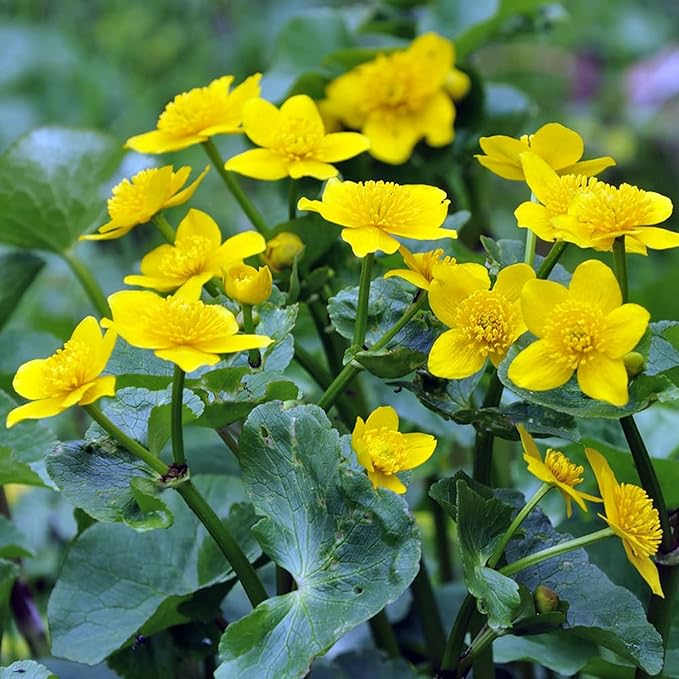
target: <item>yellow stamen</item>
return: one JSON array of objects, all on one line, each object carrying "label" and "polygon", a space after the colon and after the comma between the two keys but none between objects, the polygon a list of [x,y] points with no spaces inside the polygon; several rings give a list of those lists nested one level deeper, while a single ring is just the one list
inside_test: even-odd
[{"label": "yellow stamen", "polygon": [[370,458],[374,467],[385,474],[394,474],[400,470],[404,462],[407,453],[403,436],[400,432],[392,430],[383,427],[379,429],[367,430],[364,436],[365,444]]},{"label": "yellow stamen", "polygon": [[457,311],[456,327],[460,328],[466,335],[468,339],[476,344],[478,350],[484,357],[490,354],[501,354],[506,352],[513,341],[512,330],[516,323],[517,312],[505,298],[490,291],[479,290],[473,293],[461,302]]}]

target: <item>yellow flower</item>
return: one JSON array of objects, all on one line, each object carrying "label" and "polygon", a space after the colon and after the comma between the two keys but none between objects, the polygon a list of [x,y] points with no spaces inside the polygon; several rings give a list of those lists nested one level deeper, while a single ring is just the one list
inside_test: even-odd
[{"label": "yellow flower", "polygon": [[33,402],[18,407],[9,412],[6,423],[8,428],[26,419],[38,419],[58,414],[76,404],[85,405],[91,404],[103,396],[112,396],[115,392],[115,377],[101,375],[113,350],[116,338],[115,332],[107,331],[103,337],[97,320],[89,315],[79,323],[69,340],[53,355],[45,359],[34,359],[20,366],[13,380],[14,391]]},{"label": "yellow flower", "polygon": [[483,137],[478,141],[485,155],[479,154],[475,156],[482,165],[500,177],[511,180],[524,180],[524,172],[520,157],[523,152],[531,151],[541,157],[558,175],[571,174],[587,176],[596,175],[608,167],[615,165],[615,161],[609,157],[602,157],[585,161],[580,160],[584,152],[584,142],[578,133],[558,123],[550,123],[545,125],[532,135],[524,135],[518,139],[502,135]]},{"label": "yellow flower", "polygon": [[457,96],[464,92],[464,87],[453,68],[454,48],[451,42],[433,33],[427,33],[416,38],[407,49],[379,55],[372,61],[361,64],[330,83],[326,90],[327,110],[344,122],[348,127],[361,130],[370,140],[370,154],[382,161],[393,164],[401,164],[408,160],[416,143],[424,137],[431,147],[448,145],[454,138],[455,108],[446,88],[450,87]]},{"label": "yellow flower", "polygon": [[604,264],[595,260],[587,260],[576,268],[568,289],[553,281],[537,280],[528,282],[522,291],[521,302],[523,317],[528,329],[539,339],[517,355],[509,367],[508,374],[510,380],[521,388],[538,391],[553,389],[567,382],[577,369],[578,384],[583,393],[593,398],[605,401],[617,406],[624,406],[628,401],[628,380],[623,357],[635,347],[646,330],[650,316],[647,310],[637,304],[623,304],[620,289],[613,272]]},{"label": "yellow flower", "polygon": [[645,255],[648,249],[664,249],[679,247],[679,233],[652,226],[664,221],[672,214],[673,206],[669,198],[661,194],[643,190],[623,182],[618,188],[600,181],[591,186],[588,192],[577,195],[571,203],[568,215],[555,217],[553,221],[556,227],[566,232],[564,239],[575,243],[581,247],[591,247],[597,250],[610,251],[616,238],[624,236],[626,251]]},{"label": "yellow flower", "polygon": [[533,438],[522,424],[518,424],[517,428],[520,434],[524,452],[523,457],[528,467],[528,471],[541,481],[557,488],[563,497],[566,505],[567,516],[571,518],[572,512],[571,500],[575,500],[583,511],[588,511],[585,500],[593,502],[601,502],[600,498],[576,490],[575,486],[583,482],[584,467],[573,463],[561,452],[549,448],[543,461]]},{"label": "yellow flower", "polygon": [[229,75],[213,80],[208,86],[196,88],[178,95],[165,108],[157,121],[157,129],[128,139],[124,146],[138,152],[154,154],[183,149],[205,141],[214,135],[237,133],[241,132],[242,113],[245,102],[260,96],[259,82],[262,74],[254,74],[229,92],[235,77]]},{"label": "yellow flower", "polygon": [[112,311],[112,320],[105,319],[103,323],[112,328],[132,346],[152,350],[159,358],[173,362],[186,372],[190,372],[202,366],[216,364],[220,359],[219,354],[236,352],[266,347],[273,342],[270,338],[258,335],[238,334],[239,326],[233,314],[221,305],[205,305],[200,299],[201,287],[195,280],[185,285],[172,296],[163,298],[150,291],[120,291],[107,298]]},{"label": "yellow flower", "polygon": [[598,182],[597,178],[571,174],[559,175],[537,154],[530,152],[520,154],[520,159],[525,175],[525,181],[541,204],[531,201],[523,202],[514,212],[519,227],[531,229],[540,239],[547,241],[561,240],[572,241],[569,232],[555,225],[555,217],[567,215],[574,198],[580,194],[588,192]]},{"label": "yellow flower", "polygon": [[294,179],[310,176],[320,180],[325,180],[338,174],[338,170],[331,164],[349,159],[368,149],[369,141],[364,135],[353,132],[340,132],[327,134],[316,103],[306,95],[295,95],[285,101],[279,110],[271,103],[262,99],[255,99],[245,104],[243,116],[243,130],[250,139],[261,148],[246,151],[228,160],[224,168],[260,180],[277,180],[288,176]]},{"label": "yellow flower", "polygon": [[525,283],[536,277],[533,269],[525,264],[514,264],[500,271],[492,291],[487,271],[465,269],[461,266],[441,270],[437,269],[429,291],[430,305],[436,316],[451,329],[439,336],[430,350],[428,367],[431,374],[448,379],[461,379],[473,375],[483,367],[488,357],[496,367],[502,361],[512,343],[527,329],[522,318],[519,299]]},{"label": "yellow flower", "polygon": [[230,267],[225,273],[224,282],[226,294],[234,300],[242,304],[254,305],[263,303],[269,298],[272,288],[272,274],[267,265],[258,269],[241,263]]},{"label": "yellow flower", "polygon": [[457,237],[457,232],[440,228],[447,215],[449,202],[444,191],[433,186],[421,185],[403,185],[381,181],[354,182],[332,179],[327,182],[321,201],[300,198],[297,209],[319,212],[325,220],[344,226],[341,235],[344,241],[351,245],[354,254],[359,257],[381,250],[392,255],[399,247],[399,242],[393,236],[422,240],[428,240]]},{"label": "yellow flower", "polygon": [[124,282],[129,285],[136,285],[161,291],[170,291],[180,287],[189,281],[197,281],[201,286],[214,277],[220,277],[225,269],[234,264],[239,263],[246,258],[265,251],[265,239],[257,232],[242,232],[228,239],[223,243],[220,229],[213,219],[206,213],[196,209],[191,209],[179,224],[174,245],[164,244],[145,255],[141,263],[142,275],[125,276]]},{"label": "yellow flower", "polygon": [[186,165],[174,173],[172,166],[165,167],[145,169],[133,176],[131,180],[125,179],[113,188],[111,197],[107,202],[110,221],[100,227],[97,234],[81,236],[80,240],[106,240],[119,238],[125,235],[136,226],[148,222],[163,209],[178,206],[189,200],[209,170],[209,165],[192,184],[182,190],[192,169]]},{"label": "yellow flower", "polygon": [[432,280],[435,276],[435,271],[440,271],[440,267],[452,267],[459,266],[469,270],[477,270],[482,277],[487,272],[484,266],[475,263],[457,264],[455,258],[444,255],[444,251],[440,248],[420,253],[412,253],[404,246],[400,246],[399,250],[408,269],[394,269],[384,273],[384,278],[399,277],[419,288],[428,291]]},{"label": "yellow flower", "polygon": [[284,269],[289,268],[293,265],[295,258],[300,256],[304,249],[304,245],[301,239],[295,234],[291,232],[281,232],[271,239],[266,244],[266,249],[262,258],[271,270],[277,273]]},{"label": "yellow flower", "polygon": [[401,434],[398,430],[400,417],[390,405],[378,408],[371,413],[365,422],[358,416],[352,435],[352,446],[361,465],[366,468],[369,479],[375,488],[386,488],[400,494],[405,493],[406,487],[395,474],[412,469],[424,463],[433,454],[437,442],[434,436],[422,433]]},{"label": "yellow flower", "polygon": [[643,489],[635,485],[618,483],[604,456],[594,449],[587,448],[585,452],[595,474],[603,500],[606,516],[598,515],[605,520],[616,535],[621,538],[627,557],[630,562],[648,584],[655,595],[664,598],[657,568],[651,558],[657,552],[662,539],[659,515],[651,500]]}]

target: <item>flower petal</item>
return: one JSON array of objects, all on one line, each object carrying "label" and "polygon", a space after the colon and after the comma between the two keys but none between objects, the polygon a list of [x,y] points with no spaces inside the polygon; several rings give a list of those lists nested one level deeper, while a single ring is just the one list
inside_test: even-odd
[{"label": "flower petal", "polygon": [[352,247],[353,254],[358,257],[363,257],[371,253],[382,251],[388,254],[393,254],[399,249],[399,242],[395,239],[380,229],[373,227],[364,227],[362,228],[344,228],[341,233],[341,238]]},{"label": "flower petal", "polygon": [[422,464],[431,457],[436,448],[437,442],[434,436],[422,433],[403,434],[407,450],[407,456],[404,462],[401,466],[401,471],[410,470]]},{"label": "flower petal", "polygon": [[211,259],[209,264],[213,264],[220,269],[225,269],[229,263],[239,262],[249,257],[262,253],[266,250],[266,242],[263,236],[257,232],[253,231],[246,231],[237,234],[226,239]]},{"label": "flower petal", "polygon": [[635,555],[627,541],[623,539],[622,541],[627,557],[631,564],[639,573],[649,586],[654,594],[665,599],[660,581],[657,567],[651,559],[652,558],[639,555]]},{"label": "flower petal", "polygon": [[601,335],[601,339],[603,350],[607,356],[613,359],[621,358],[635,347],[645,332],[650,319],[650,313],[640,305],[628,303],[613,310],[605,317],[605,327]]},{"label": "flower petal", "polygon": [[385,488],[399,494],[405,493],[407,489],[405,485],[400,481],[396,475],[388,475],[376,470],[374,471],[368,471],[368,476],[374,488]]},{"label": "flower petal", "polygon": [[399,419],[397,411],[392,406],[382,406],[374,410],[369,416],[366,422],[366,430],[385,428],[392,431],[398,431],[399,423]]},{"label": "flower petal", "polygon": [[449,379],[463,379],[476,373],[485,365],[486,357],[482,355],[474,344],[470,342],[468,338],[458,330],[453,329],[445,332],[436,339],[430,351],[428,362],[428,369],[433,375]]},{"label": "flower petal", "polygon": [[195,346],[200,349],[206,352],[223,354],[226,353],[235,353],[252,349],[258,349],[265,348],[274,342],[271,338],[261,335],[240,333],[208,341],[196,342]]},{"label": "flower petal", "polygon": [[585,448],[585,454],[596,478],[600,493],[604,503],[604,508],[607,518],[614,523],[619,522],[619,516],[616,503],[616,490],[619,485],[605,457],[599,452],[591,448]]},{"label": "flower petal", "polygon": [[243,108],[243,130],[252,142],[261,147],[269,148],[276,145],[280,132],[281,118],[279,110],[273,104],[266,100],[259,98],[254,98],[246,102]]},{"label": "flower petal", "polygon": [[589,305],[597,305],[605,315],[622,304],[622,297],[619,285],[614,273],[608,266],[597,260],[588,260],[578,265],[574,272],[569,287],[569,293],[572,298],[584,301]]},{"label": "flower petal", "polygon": [[564,167],[559,169],[558,174],[560,175],[575,174],[589,177],[597,175],[605,169],[616,165],[616,161],[611,157],[601,157],[597,158],[578,162],[572,165]]},{"label": "flower petal", "polygon": [[530,137],[530,149],[545,160],[550,167],[557,169],[569,166],[579,161],[584,152],[584,143],[581,136],[576,132],[558,123],[548,123],[542,127]]},{"label": "flower petal", "polygon": [[592,398],[604,401],[621,407],[627,404],[629,400],[628,387],[628,376],[622,358],[613,359],[600,353],[590,357],[588,361],[580,363],[577,372],[578,383],[582,392]]},{"label": "flower petal", "polygon": [[418,123],[428,145],[435,147],[443,146],[451,143],[454,137],[454,131],[455,107],[449,96],[440,90],[432,96],[418,115]]},{"label": "flower petal", "polygon": [[640,228],[634,235],[634,238],[641,242],[645,246],[652,249],[661,250],[679,247],[679,233],[658,227],[648,226]]},{"label": "flower petal", "polygon": [[257,148],[246,151],[231,158],[226,163],[224,168],[228,171],[233,171],[252,178],[263,180],[277,180],[287,177],[290,163],[289,159],[278,153],[269,149]]},{"label": "flower petal", "polygon": [[535,279],[535,273],[531,266],[524,263],[518,263],[509,266],[499,271],[495,284],[492,291],[498,293],[511,302],[519,300],[523,288],[528,281]]},{"label": "flower petal", "polygon": [[508,378],[520,388],[538,391],[543,391],[556,388],[566,383],[573,374],[573,369],[559,361],[555,360],[554,351],[545,340],[538,340],[519,353],[510,364],[508,371]]},{"label": "flower petal", "polygon": [[62,412],[66,409],[63,395],[55,397],[33,401],[18,407],[10,411],[7,416],[6,423],[6,427],[10,428],[22,421],[28,419],[40,419],[56,415]]},{"label": "flower petal", "polygon": [[88,388],[79,400],[79,405],[89,405],[102,397],[115,395],[115,389],[116,377],[108,375],[97,378],[88,387]]},{"label": "flower petal", "polygon": [[430,306],[438,318],[449,327],[454,327],[456,322],[458,306],[460,302],[478,290],[487,290],[490,286],[490,281],[487,271],[476,268],[470,270],[463,265],[451,267],[434,266],[434,277],[430,284],[429,295]]},{"label": "flower petal", "polygon": [[420,137],[416,123],[410,116],[394,114],[388,117],[380,113],[371,115],[363,126],[362,133],[367,136],[370,142],[370,153],[373,157],[386,163],[397,165],[406,162],[411,155],[414,147]]},{"label": "flower petal", "polygon": [[18,369],[13,379],[12,385],[15,391],[20,395],[31,400],[48,398],[54,395],[46,386],[46,373],[47,359],[33,359],[21,365]]},{"label": "flower petal", "polygon": [[530,458],[542,461],[542,458],[535,442],[533,438],[523,424],[519,423],[517,426],[520,436],[524,452],[524,457],[528,456]]},{"label": "flower petal", "polygon": [[299,121],[303,121],[311,136],[324,134],[324,126],[316,103],[310,96],[303,94],[299,94],[290,97],[283,103],[280,109],[281,118],[293,122],[297,125]]},{"label": "flower petal", "polygon": [[524,172],[526,182],[537,199],[543,204],[548,205],[552,202],[553,195],[559,184],[559,177],[549,164],[539,155],[535,152],[528,152],[520,154],[520,159]]},{"label": "flower petal", "polygon": [[203,171],[189,186],[175,194],[174,196],[165,201],[163,207],[172,207],[180,205],[188,201],[193,195],[200,184],[203,180],[210,169],[208,164]]},{"label": "flower petal", "polygon": [[174,363],[180,367],[185,373],[189,373],[200,367],[208,365],[209,366],[215,365],[220,359],[219,355],[205,352],[191,346],[175,346],[170,348],[160,349],[154,352],[157,357]]},{"label": "flower petal", "polygon": [[481,137],[479,141],[480,146],[486,155],[475,155],[479,163],[500,177],[511,180],[524,180],[524,173],[520,161],[520,154],[529,150],[528,142],[503,135],[497,135],[488,137]]},{"label": "flower petal", "polygon": [[430,286],[429,281],[419,272],[408,269],[396,269],[388,271],[384,274],[384,278],[398,277],[423,290],[428,290]]},{"label": "flower petal", "polygon": [[188,246],[195,238],[199,238],[207,240],[212,248],[218,248],[222,241],[222,236],[220,228],[212,217],[201,210],[192,208],[181,221],[177,229],[175,244],[179,243],[181,245],[183,241],[187,241]]},{"label": "flower petal", "polygon": [[527,281],[521,292],[521,308],[524,321],[529,331],[538,337],[542,337],[545,332],[551,313],[556,306],[566,301],[568,297],[568,290],[562,285],[554,281],[542,280]]},{"label": "flower petal", "polygon": [[312,177],[319,180],[324,181],[338,175],[338,170],[331,164],[312,159],[302,159],[300,160],[292,160],[289,165],[288,172],[290,177],[294,179],[298,179],[302,177]]},{"label": "flower petal", "polygon": [[316,154],[318,160],[331,163],[338,162],[354,157],[367,150],[370,146],[370,141],[365,135],[353,132],[339,132],[329,134],[324,137]]},{"label": "flower petal", "polygon": [[551,242],[556,239],[555,228],[552,223],[552,214],[546,207],[530,201],[526,201],[518,206],[514,213],[519,227],[529,229],[541,239],[545,241]]}]

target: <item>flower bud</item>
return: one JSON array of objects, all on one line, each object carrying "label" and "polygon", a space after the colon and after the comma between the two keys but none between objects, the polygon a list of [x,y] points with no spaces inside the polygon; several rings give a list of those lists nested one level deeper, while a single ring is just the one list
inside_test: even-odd
[{"label": "flower bud", "polygon": [[241,304],[255,305],[263,303],[269,298],[272,288],[272,275],[268,265],[258,269],[244,264],[236,264],[228,269],[224,278],[224,284],[227,295]]},{"label": "flower bud", "polygon": [[296,234],[289,232],[281,232],[268,242],[263,258],[265,262],[273,272],[278,272],[283,269],[291,267],[295,258],[304,250],[304,245],[302,241]]},{"label": "flower bud", "polygon": [[550,588],[544,585],[538,585],[533,592],[533,598],[536,610],[541,614],[552,612],[558,610],[559,600],[558,595]]},{"label": "flower bud", "polygon": [[645,366],[645,360],[642,354],[634,351],[626,354],[623,358],[624,365],[629,378],[632,379],[641,373]]}]

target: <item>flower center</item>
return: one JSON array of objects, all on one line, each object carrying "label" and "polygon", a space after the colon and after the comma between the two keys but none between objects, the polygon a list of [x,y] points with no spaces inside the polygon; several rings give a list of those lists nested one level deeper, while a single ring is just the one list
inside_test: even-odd
[{"label": "flower center", "polygon": [[369,455],[374,467],[383,473],[388,475],[392,475],[400,470],[406,458],[406,448],[403,436],[400,432],[388,429],[384,428],[370,430],[366,431],[364,440]]},{"label": "flower center", "polygon": [[583,482],[584,467],[573,463],[561,452],[551,449],[547,450],[545,458],[545,465],[553,475],[557,481],[572,487]]},{"label": "flower center", "polygon": [[194,345],[234,334],[225,323],[224,309],[216,305],[207,305],[200,301],[189,302],[173,297],[168,297],[163,300],[163,304],[153,308],[146,316],[144,320],[146,326],[152,328],[157,335],[165,340],[168,346]]},{"label": "flower center", "polygon": [[158,195],[157,191],[150,191],[149,186],[159,171],[155,168],[150,168],[137,173],[131,180],[125,179],[113,188],[111,197],[107,203],[109,215],[113,221],[133,221],[137,223],[144,223],[152,218],[157,213],[167,197],[165,193]]},{"label": "flower center", "polygon": [[70,339],[65,344],[63,348],[58,350],[55,354],[46,359],[44,376],[46,391],[55,395],[59,395],[73,391],[87,382],[87,367],[92,348],[85,343],[76,339]]},{"label": "flower center", "polygon": [[433,278],[433,267],[439,264],[446,265],[452,265],[456,263],[455,258],[448,256],[444,256],[444,251],[440,248],[424,253],[417,257],[418,261],[419,273],[421,273],[427,281],[431,282]]},{"label": "flower center", "polygon": [[653,505],[651,500],[643,489],[637,486],[623,483],[615,489],[615,501],[619,516],[619,528],[637,556],[651,556],[657,552],[662,536],[658,511]]},{"label": "flower center", "polygon": [[599,330],[603,322],[602,313],[594,307],[578,302],[574,302],[569,300],[555,307],[547,324],[544,337],[550,342],[553,348],[553,359],[566,364],[575,370],[580,364],[589,360],[593,355],[602,351],[602,343]]},{"label": "flower center", "polygon": [[277,151],[291,159],[298,160],[313,156],[324,138],[324,129],[322,124],[300,117],[291,117],[284,119],[280,129],[277,144]]},{"label": "flower center", "polygon": [[570,174],[559,177],[550,187],[549,195],[545,206],[546,206],[553,216],[568,214],[569,208],[574,198],[578,195],[588,191],[599,181],[596,178]]},{"label": "flower center", "polygon": [[184,279],[206,271],[209,256],[214,253],[212,241],[202,236],[192,236],[191,238],[183,239],[176,242],[176,247],[166,251],[166,255],[157,267],[160,273]]},{"label": "flower center", "polygon": [[479,352],[484,356],[491,354],[505,354],[512,342],[512,329],[515,324],[516,313],[511,304],[503,297],[490,291],[476,291],[460,303],[457,311],[456,326],[465,333],[468,339],[476,344]]}]

